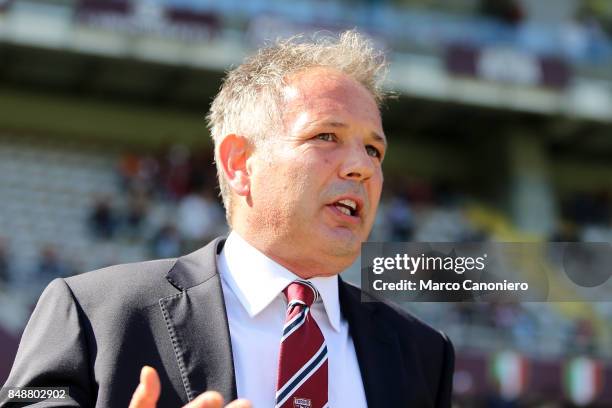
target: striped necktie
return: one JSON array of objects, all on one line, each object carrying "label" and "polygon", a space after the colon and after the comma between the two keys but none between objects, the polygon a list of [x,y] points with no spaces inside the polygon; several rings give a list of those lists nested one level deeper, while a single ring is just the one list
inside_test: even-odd
[{"label": "striped necktie", "polygon": [[283,289],[288,301],[285,324],[281,341],[278,374],[275,408],[328,408],[328,362],[327,349],[324,338],[320,329],[310,312],[310,307],[318,298],[318,292],[310,282],[304,281],[295,281]]}]

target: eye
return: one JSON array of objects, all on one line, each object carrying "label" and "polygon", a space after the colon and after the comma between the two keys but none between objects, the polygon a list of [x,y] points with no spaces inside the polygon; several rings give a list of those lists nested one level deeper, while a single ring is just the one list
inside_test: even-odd
[{"label": "eye", "polygon": [[330,141],[335,141],[336,139],[336,135],[333,133],[319,133],[315,138],[319,140]]},{"label": "eye", "polygon": [[366,148],[366,150],[370,156],[380,158],[382,157],[380,150],[375,147],[371,145],[367,145]]}]

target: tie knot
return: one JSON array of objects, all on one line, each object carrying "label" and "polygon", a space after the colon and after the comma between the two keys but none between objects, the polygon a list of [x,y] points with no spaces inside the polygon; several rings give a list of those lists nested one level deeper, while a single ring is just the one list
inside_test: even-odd
[{"label": "tie knot", "polygon": [[294,281],[285,288],[284,292],[287,298],[289,304],[296,303],[302,303],[309,307],[317,300],[318,296],[318,292],[312,283],[305,281]]}]

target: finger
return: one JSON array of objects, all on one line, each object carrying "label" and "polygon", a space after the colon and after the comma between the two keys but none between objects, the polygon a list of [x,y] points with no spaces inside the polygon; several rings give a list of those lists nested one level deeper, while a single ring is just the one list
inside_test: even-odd
[{"label": "finger", "polygon": [[192,401],[182,408],[223,408],[224,399],[219,392],[213,391],[208,391],[201,394],[196,398]]},{"label": "finger", "polygon": [[133,395],[130,403],[129,408],[155,408],[160,394],[161,387],[159,377],[155,369],[148,366],[144,366],[141,371],[140,376],[140,382]]}]

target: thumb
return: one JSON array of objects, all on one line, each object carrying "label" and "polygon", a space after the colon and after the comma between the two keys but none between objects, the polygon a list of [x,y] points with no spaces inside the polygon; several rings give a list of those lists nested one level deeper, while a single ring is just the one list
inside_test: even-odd
[{"label": "thumb", "polygon": [[130,403],[129,408],[155,408],[157,401],[159,398],[161,387],[159,377],[155,369],[148,366],[144,366],[141,371],[140,376],[140,382],[133,395]]}]

